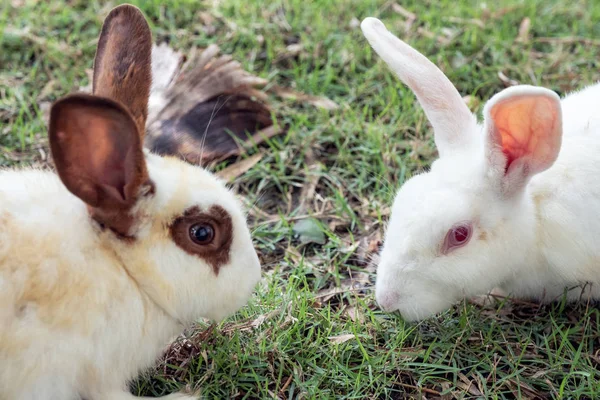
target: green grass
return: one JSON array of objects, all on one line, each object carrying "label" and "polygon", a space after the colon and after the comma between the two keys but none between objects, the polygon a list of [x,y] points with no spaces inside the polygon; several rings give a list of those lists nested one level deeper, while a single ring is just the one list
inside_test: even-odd
[{"label": "green grass", "polygon": [[[451,78],[463,96],[472,95],[482,102],[505,86],[498,73],[518,82],[546,86],[562,94],[600,79],[600,2],[539,0],[487,2],[488,10],[475,0],[405,1],[402,6],[417,16],[405,34],[405,19],[388,3],[365,0],[201,1],[196,0],[134,1],[148,16],[155,39],[183,51],[215,43],[242,63],[246,69],[277,84],[334,100],[341,107],[330,112],[304,104],[272,99],[279,122],[288,133],[259,146],[265,157],[235,182],[235,188],[263,212],[250,212],[256,245],[265,266],[264,279],[248,306],[219,326],[200,325],[172,348],[156,371],[132,384],[135,394],[163,395],[186,385],[201,387],[206,398],[400,399],[405,398],[567,398],[600,399],[600,312],[589,305],[539,307],[517,302],[481,307],[465,301],[447,312],[417,324],[406,324],[399,316],[384,314],[376,308],[373,295],[374,269],[363,249],[384,229],[395,188],[436,156],[430,129],[413,95],[393,75],[370,49],[355,22],[374,15],[434,61]],[[91,67],[102,19],[116,2],[65,0],[52,1],[2,0],[0,19],[0,166],[44,163],[47,155],[44,105],[88,82],[86,71]],[[326,243],[302,245],[293,233],[294,220],[308,214],[319,220],[326,235]],[[198,13],[207,12],[215,18],[215,33],[206,34]],[[532,20],[528,43],[516,41],[522,19]],[[300,208],[302,188],[316,184],[316,195]],[[303,47],[298,55],[289,55],[285,46],[298,43]],[[326,295],[335,287],[342,293]]]}]

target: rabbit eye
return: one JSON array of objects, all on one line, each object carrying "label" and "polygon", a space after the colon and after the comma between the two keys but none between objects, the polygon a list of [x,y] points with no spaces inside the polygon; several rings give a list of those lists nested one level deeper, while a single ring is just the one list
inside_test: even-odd
[{"label": "rabbit eye", "polygon": [[455,249],[463,246],[467,244],[471,237],[472,233],[472,224],[469,222],[462,222],[454,225],[448,232],[445,238],[442,249],[442,254],[447,254],[451,251]]},{"label": "rabbit eye", "polygon": [[209,224],[203,223],[202,224],[198,224],[191,226],[189,231],[190,237],[195,243],[201,245],[205,245],[210,244],[213,240],[215,235],[213,227]]},{"label": "rabbit eye", "polygon": [[212,266],[214,272],[217,276],[221,266],[228,263],[233,239],[233,222],[229,213],[219,205],[214,205],[205,211],[196,206],[191,207],[178,217],[174,219],[168,227],[172,238],[175,244],[187,253],[200,258]]},{"label": "rabbit eye", "polygon": [[467,240],[469,236],[470,232],[469,228],[466,226],[460,226],[452,230],[453,234],[454,242],[459,243],[461,243]]}]

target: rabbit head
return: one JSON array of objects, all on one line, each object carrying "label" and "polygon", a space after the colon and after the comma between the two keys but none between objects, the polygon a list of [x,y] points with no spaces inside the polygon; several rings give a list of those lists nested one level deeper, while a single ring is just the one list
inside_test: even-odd
[{"label": "rabbit head", "polygon": [[121,265],[140,287],[156,304],[177,321],[189,323],[201,317],[219,320],[234,312],[246,303],[260,277],[260,266],[240,203],[221,181],[205,170],[176,158],[160,157],[149,152],[143,147],[151,80],[152,38],[148,24],[140,10],[130,5],[123,5],[112,10],[105,20],[99,39],[94,65],[93,93],[69,95],[55,102],[51,110],[49,136],[51,151],[59,177],[68,190],[86,204],[100,245],[113,254]]},{"label": "rabbit head", "polygon": [[405,182],[396,195],[378,266],[376,284],[376,300],[385,311],[399,311],[406,320],[418,320],[447,309],[463,297],[485,293],[517,274],[534,252],[530,251],[535,247],[534,230],[536,217],[532,200],[526,195],[529,179],[553,165],[561,148],[562,120],[560,99],[557,94],[547,89],[523,85],[508,88],[493,96],[484,107],[482,124],[469,110],[456,89],[442,72],[424,56],[390,33],[380,21],[374,18],[366,18],[361,25],[363,33],[375,51],[415,94],[433,128],[435,142],[439,155],[428,172],[417,174]]}]

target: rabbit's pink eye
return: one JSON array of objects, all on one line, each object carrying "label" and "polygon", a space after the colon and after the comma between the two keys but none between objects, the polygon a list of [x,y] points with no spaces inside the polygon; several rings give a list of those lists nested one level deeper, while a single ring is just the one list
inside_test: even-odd
[{"label": "rabbit's pink eye", "polygon": [[197,224],[190,227],[190,238],[196,243],[202,245],[206,245],[211,243],[215,236],[213,227],[209,224],[204,223],[202,224]]},{"label": "rabbit's pink eye", "polygon": [[468,243],[472,233],[472,224],[469,222],[463,222],[454,225],[448,232],[445,238],[442,248],[442,253],[447,254],[451,251],[455,249],[463,246]]},{"label": "rabbit's pink eye", "polygon": [[456,243],[461,243],[467,240],[469,235],[469,231],[468,227],[464,226],[459,226],[453,230],[454,238]]}]

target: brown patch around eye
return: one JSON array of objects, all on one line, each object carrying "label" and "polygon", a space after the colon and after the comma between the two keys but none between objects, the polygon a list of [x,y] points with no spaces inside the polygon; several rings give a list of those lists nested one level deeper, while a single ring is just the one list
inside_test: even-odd
[{"label": "brown patch around eye", "polygon": [[[203,211],[197,206],[187,209],[184,214],[178,217],[171,223],[170,228],[171,237],[176,244],[187,253],[201,258],[211,265],[214,271],[218,276],[219,268],[229,261],[231,244],[233,239],[233,229],[231,217],[227,211],[220,206],[214,205],[207,211]],[[211,230],[211,235],[206,236],[206,240],[200,240],[192,238],[193,233],[207,234]]]},{"label": "brown patch around eye", "polygon": [[478,239],[482,241],[486,241],[487,239],[487,233],[484,231],[483,230],[480,234]]}]

